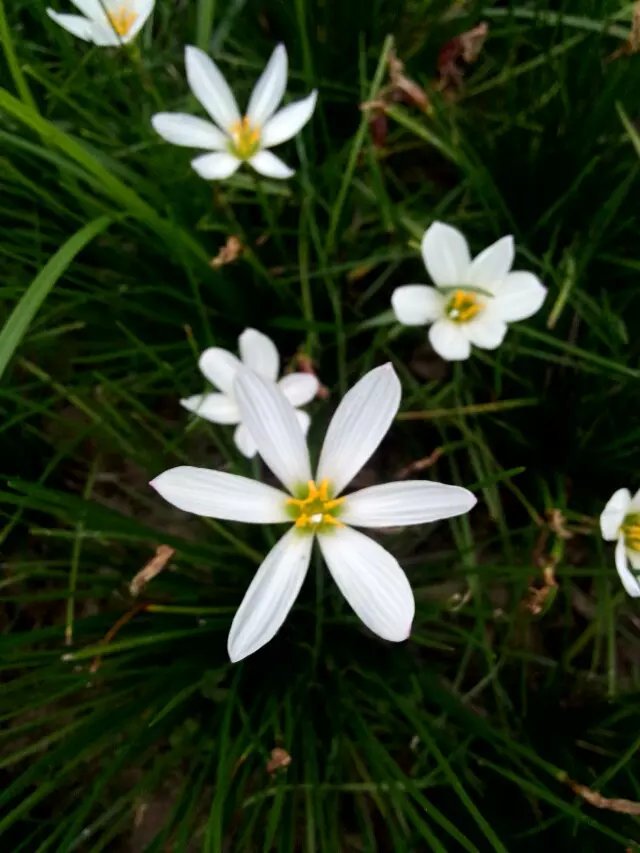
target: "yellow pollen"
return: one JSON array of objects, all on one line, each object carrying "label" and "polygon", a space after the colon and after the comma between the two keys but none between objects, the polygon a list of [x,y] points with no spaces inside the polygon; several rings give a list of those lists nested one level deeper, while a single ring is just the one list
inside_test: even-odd
[{"label": "yellow pollen", "polygon": [[259,148],[261,135],[258,127],[252,125],[248,117],[244,116],[243,118],[233,124],[230,130],[231,137],[230,152],[240,159],[245,160],[256,154]]},{"label": "yellow pollen", "polygon": [[467,322],[477,315],[482,309],[482,305],[475,294],[473,292],[461,290],[456,290],[451,297],[448,302],[445,309],[448,317],[455,322],[461,323]]},{"label": "yellow pollen", "polygon": [[315,530],[323,525],[334,526],[343,526],[336,516],[336,512],[343,502],[345,498],[331,498],[329,481],[324,479],[317,486],[314,480],[308,481],[306,488],[306,496],[301,498],[289,498],[286,502],[295,520],[295,526],[300,529],[311,528]]},{"label": "yellow pollen", "polygon": [[634,551],[640,552],[640,520],[635,516],[631,516],[626,519],[621,528],[624,538],[626,547]]},{"label": "yellow pollen", "polygon": [[117,34],[121,37],[127,36],[132,27],[135,23],[138,17],[137,13],[133,12],[125,2],[113,11],[106,13],[111,25]]}]

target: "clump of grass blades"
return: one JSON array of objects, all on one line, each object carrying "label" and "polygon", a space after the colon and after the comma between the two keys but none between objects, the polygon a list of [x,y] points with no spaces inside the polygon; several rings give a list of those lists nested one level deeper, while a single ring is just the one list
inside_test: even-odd
[{"label": "clump of grass blades", "polygon": [[[634,111],[640,73],[637,56],[605,63],[629,27],[629,10],[583,2],[564,8],[492,5],[454,17],[446,4],[265,3],[258,19],[249,4],[159,3],[137,54],[81,47],[45,19],[43,4],[0,2],[0,30],[6,63],[1,69],[2,315],[17,311],[0,336],[3,572],[0,839],[11,851],[130,849],[277,850],[539,850],[543,844],[597,851],[634,848],[638,818],[591,806],[571,794],[566,775],[610,796],[640,800],[637,752],[638,637],[633,609],[619,588],[610,558],[586,524],[611,492],[638,470],[638,428],[627,415],[638,407],[638,343],[630,318],[637,316],[638,141]],[[472,518],[393,536],[392,545],[416,588],[417,615],[409,648],[388,648],[362,633],[317,565],[285,627],[261,656],[231,668],[224,654],[226,632],[247,582],[270,543],[271,533],[179,517],[149,493],[148,477],[180,461],[249,473],[224,430],[187,419],[175,401],[195,389],[195,354],[210,343],[231,347],[246,324],[268,330],[291,358],[302,347],[336,396],[369,367],[390,357],[403,380],[405,410],[370,473],[379,478],[441,447],[435,478],[474,487],[484,500]],[[284,185],[243,175],[213,189],[190,173],[187,156],[158,141],[148,123],[153,111],[185,106],[181,47],[195,42],[232,68],[245,95],[276,39],[288,44],[297,89],[322,91],[312,130],[296,140],[297,179]],[[387,311],[392,286],[424,277],[415,242],[434,217],[454,222],[472,235],[475,249],[512,230],[526,262],[551,288],[544,314],[512,329],[504,347],[436,376],[418,335],[367,322]],[[403,105],[390,108],[385,148],[376,148],[358,104],[374,97],[384,81],[390,31],[412,77],[429,85],[441,45],[483,17],[491,36],[454,102],[429,87],[433,110],[427,115]],[[556,560],[557,595],[537,618],[523,607],[541,555]],[[170,565],[133,600],[127,584],[161,541],[177,549]],[[238,263],[215,270],[208,263],[231,233],[248,248]],[[543,519],[555,507],[578,532],[569,541]],[[293,759],[286,769],[267,772],[271,750],[280,746]],[[313,441],[334,404],[315,404]]]}]

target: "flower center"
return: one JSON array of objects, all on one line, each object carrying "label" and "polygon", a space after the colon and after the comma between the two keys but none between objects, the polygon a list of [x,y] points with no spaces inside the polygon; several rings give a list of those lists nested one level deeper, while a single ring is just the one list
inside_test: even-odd
[{"label": "flower center", "polygon": [[129,7],[127,3],[123,3],[115,9],[107,13],[107,16],[111,25],[117,34],[122,37],[127,36],[132,27],[135,23],[138,17],[137,13],[133,12]]},{"label": "flower center", "polygon": [[231,138],[231,142],[229,146],[230,152],[242,160],[247,160],[257,153],[260,145],[260,129],[252,125],[248,117],[244,116],[243,118],[233,124],[230,130]]},{"label": "flower center", "polygon": [[626,516],[621,527],[621,531],[624,537],[626,547],[633,551],[640,552],[640,513],[636,513]]},{"label": "flower center", "polygon": [[299,497],[286,499],[287,508],[295,522],[295,526],[308,532],[315,532],[323,527],[336,526],[343,526],[337,517],[345,498],[331,498],[329,481],[325,479],[317,485],[312,479],[300,490]]},{"label": "flower center", "polygon": [[483,306],[475,293],[459,289],[454,291],[446,305],[445,311],[449,319],[457,323],[462,323],[470,321],[482,310]]}]

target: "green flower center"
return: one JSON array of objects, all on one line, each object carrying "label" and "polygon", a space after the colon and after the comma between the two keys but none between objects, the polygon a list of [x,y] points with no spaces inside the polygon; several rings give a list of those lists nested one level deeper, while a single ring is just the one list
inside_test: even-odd
[{"label": "green flower center", "polygon": [[640,513],[634,513],[626,516],[620,529],[624,537],[626,547],[633,551],[640,552]]},{"label": "green flower center", "polygon": [[445,311],[448,318],[454,322],[459,323],[464,323],[470,321],[482,310],[483,306],[476,293],[467,290],[457,289],[451,295],[445,307]]},{"label": "green flower center", "polygon": [[245,160],[249,159],[257,153],[259,149],[261,136],[260,129],[252,124],[246,115],[230,128],[231,141],[229,145],[230,152],[241,160]]},{"label": "green flower center", "polygon": [[305,532],[314,533],[330,527],[343,526],[337,517],[345,498],[332,498],[329,481],[325,479],[317,485],[312,479],[300,489],[298,497],[287,499],[286,503],[288,512],[295,521],[295,527]]}]

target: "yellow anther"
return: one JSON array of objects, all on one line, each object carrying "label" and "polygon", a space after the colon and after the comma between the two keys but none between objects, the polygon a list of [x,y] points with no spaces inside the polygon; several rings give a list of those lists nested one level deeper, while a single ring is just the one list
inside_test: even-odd
[{"label": "yellow anther", "polygon": [[625,546],[635,551],[640,551],[640,524],[634,519],[631,523],[623,524],[622,529],[625,541]]},{"label": "yellow anther", "polygon": [[126,2],[106,14],[111,25],[117,34],[121,37],[127,36],[133,26],[138,18],[138,14],[130,9]]},{"label": "yellow anther", "polygon": [[311,528],[312,531],[323,525],[342,526],[335,514],[339,506],[344,502],[344,498],[330,498],[330,482],[324,478],[317,486],[314,480],[308,481],[306,487],[307,493],[305,497],[299,498],[289,498],[286,502],[291,509],[296,528]]},{"label": "yellow anther", "polygon": [[482,306],[475,293],[463,290],[456,290],[448,301],[446,308],[446,312],[449,318],[455,322],[467,322],[477,315],[482,310]]},{"label": "yellow anther", "polygon": [[230,148],[232,153],[236,155],[239,159],[248,159],[258,152],[261,134],[259,128],[252,125],[248,117],[244,116],[243,118],[233,124],[230,130],[232,141]]}]

